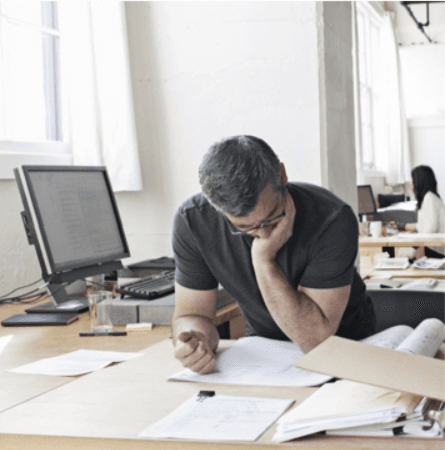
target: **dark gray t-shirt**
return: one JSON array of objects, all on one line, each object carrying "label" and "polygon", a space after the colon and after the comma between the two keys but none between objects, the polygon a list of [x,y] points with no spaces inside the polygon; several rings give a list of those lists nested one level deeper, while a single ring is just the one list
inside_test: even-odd
[{"label": "dark gray t-shirt", "polygon": [[[324,188],[306,183],[288,183],[287,187],[295,203],[296,211],[293,235],[277,253],[276,262],[296,290],[300,285],[308,288],[327,289],[351,285],[350,299],[336,335],[353,339],[361,339],[375,332],[375,316],[372,302],[366,294],[365,286],[354,266],[358,248],[358,227],[357,220],[350,206]],[[220,284],[236,299],[247,326],[247,335],[254,335],[283,340],[289,339],[278,326],[267,309],[257,283],[251,259],[252,237],[232,235],[226,218],[211,205],[201,192],[185,201],[175,215],[172,243],[176,266],[176,280],[180,285],[190,289],[201,290],[215,289]]]}]

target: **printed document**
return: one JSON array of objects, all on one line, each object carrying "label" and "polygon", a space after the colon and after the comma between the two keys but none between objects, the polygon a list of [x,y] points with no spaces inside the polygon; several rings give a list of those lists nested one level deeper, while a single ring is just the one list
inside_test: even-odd
[{"label": "printed document", "polygon": [[174,438],[213,441],[256,441],[282,413],[291,406],[294,400],[216,395],[212,397],[201,397],[197,394],[185,402],[171,414],[143,431],[139,437],[160,438]]},{"label": "printed document", "polygon": [[[219,355],[216,366],[217,372],[201,375],[186,368],[168,379],[175,381],[187,381],[247,385],[278,386],[299,387],[320,385],[332,379],[332,376],[317,373],[294,367],[294,363],[305,354],[296,343],[276,340],[260,337],[246,337],[240,339]],[[395,349],[410,335],[414,332],[413,328],[405,325],[398,325],[361,340],[361,342],[386,348]],[[408,342],[408,346],[414,345],[413,351],[419,351],[418,346],[415,342],[424,341],[423,334],[433,332],[432,346],[424,350],[430,354],[436,345],[444,329],[442,322],[436,319],[428,319],[422,327],[413,334],[412,343]]]},{"label": "printed document", "polygon": [[101,369],[109,365],[114,362],[122,362],[142,355],[142,353],[119,352],[109,351],[101,351],[81,349],[76,351],[68,353],[55,357],[47,358],[9,370],[9,372],[33,374],[39,374],[57,376],[74,376],[83,374]]},{"label": "printed document", "polygon": [[245,337],[240,339],[219,355],[216,366],[217,372],[201,375],[188,369],[186,369],[168,378],[175,381],[189,381],[230,384],[247,385],[282,386],[296,387],[301,386],[313,386],[322,384],[331,379],[331,376],[319,374],[294,367],[295,362],[305,354],[296,343],[259,337]]}]

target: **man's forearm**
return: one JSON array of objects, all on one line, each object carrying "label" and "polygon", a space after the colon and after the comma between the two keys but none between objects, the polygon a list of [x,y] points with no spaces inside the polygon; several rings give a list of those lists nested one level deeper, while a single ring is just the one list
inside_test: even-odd
[{"label": "man's forearm", "polygon": [[275,261],[253,263],[258,284],[264,300],[267,307],[277,324],[290,339],[298,344],[306,352],[317,346],[328,337],[333,334],[332,326],[327,319],[320,308],[316,303],[303,293],[295,290],[291,285],[284,274]]},{"label": "man's forearm", "polygon": [[217,348],[219,343],[219,335],[217,330],[212,321],[206,317],[195,315],[190,315],[188,316],[181,316],[176,318],[174,317],[172,321],[172,335],[173,343],[175,344],[178,337],[181,332],[195,331],[203,334],[214,352]]}]

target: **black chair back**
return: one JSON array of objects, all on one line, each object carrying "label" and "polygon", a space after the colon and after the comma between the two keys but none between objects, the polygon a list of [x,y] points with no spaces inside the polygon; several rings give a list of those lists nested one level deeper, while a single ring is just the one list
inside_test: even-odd
[{"label": "black chair back", "polygon": [[444,310],[445,300],[445,292],[431,291],[414,291],[394,289],[383,289],[368,289],[367,291],[374,302],[376,314],[377,332],[393,326],[402,324],[411,326],[413,328],[417,327],[424,319],[431,318],[438,318],[445,323],[445,314]]}]

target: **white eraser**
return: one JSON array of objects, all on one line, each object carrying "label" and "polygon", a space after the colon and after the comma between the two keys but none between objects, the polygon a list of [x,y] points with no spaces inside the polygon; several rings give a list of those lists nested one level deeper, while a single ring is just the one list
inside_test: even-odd
[{"label": "white eraser", "polygon": [[153,324],[151,323],[135,323],[131,324],[127,324],[126,326],[126,330],[129,331],[141,331],[152,330],[153,328]]}]

